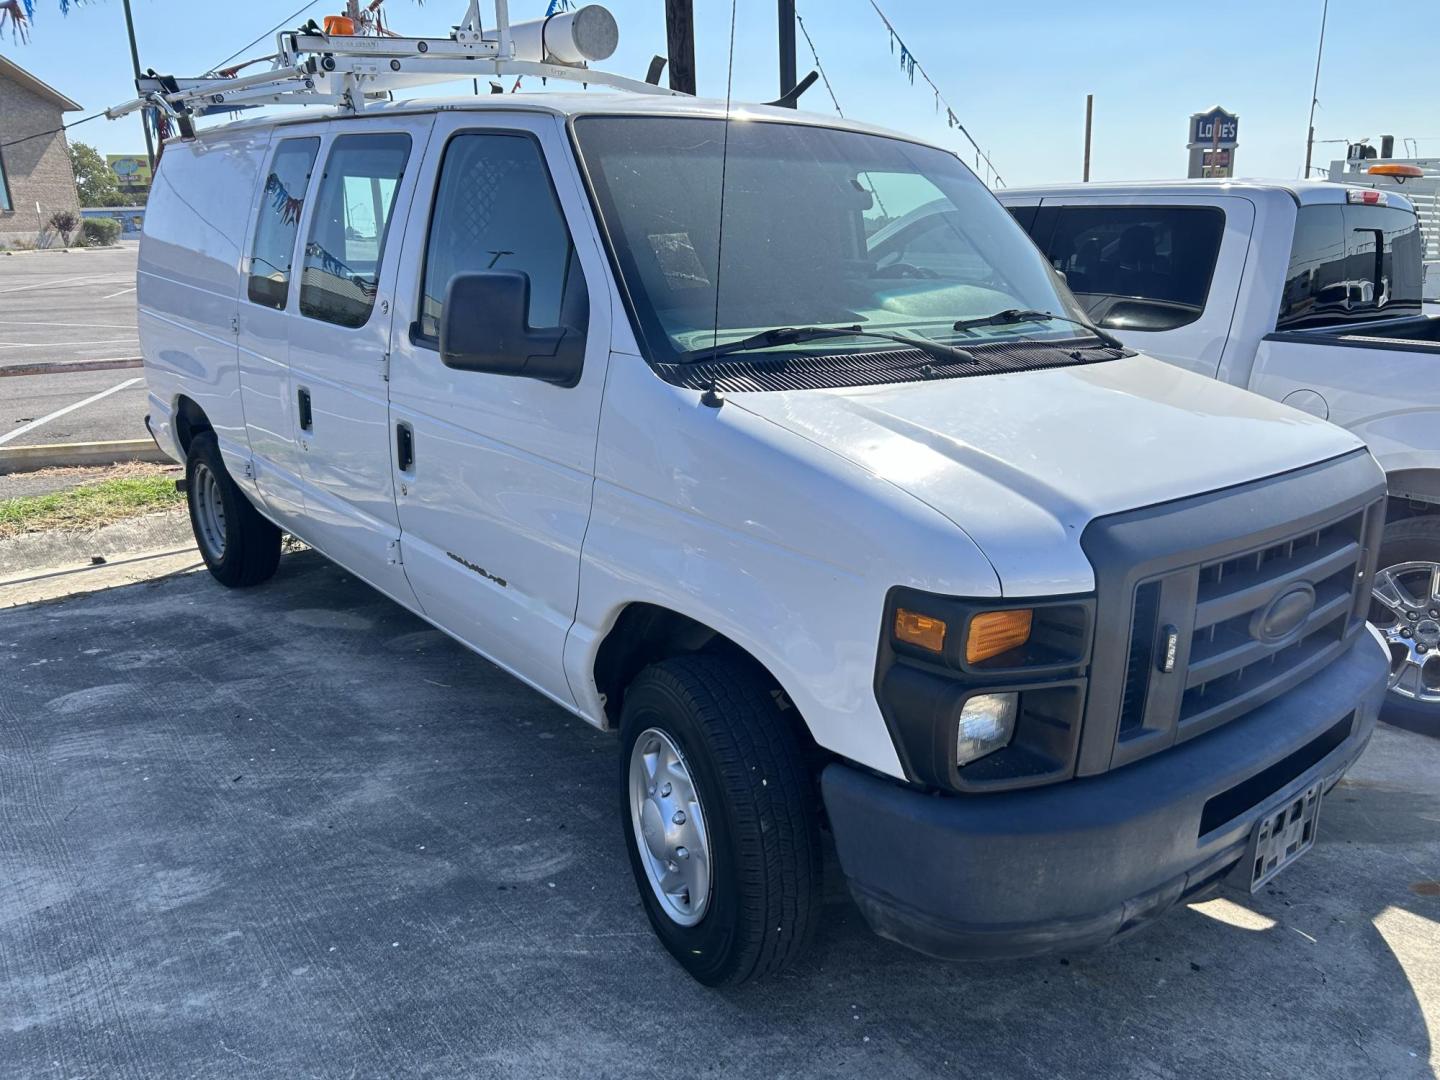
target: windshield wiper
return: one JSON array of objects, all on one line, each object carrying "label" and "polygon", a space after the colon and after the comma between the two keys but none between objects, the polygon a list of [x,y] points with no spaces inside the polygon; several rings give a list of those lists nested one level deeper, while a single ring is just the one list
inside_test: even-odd
[{"label": "windshield wiper", "polygon": [[946,362],[960,362],[975,363],[977,358],[965,350],[933,341],[880,331],[867,330],[856,325],[843,327],[809,326],[772,328],[731,342],[689,350],[678,355],[675,362],[689,364],[711,360],[736,353],[830,338],[865,337],[890,341],[921,350],[931,357]]},{"label": "windshield wiper", "polygon": [[1003,310],[989,315],[959,320],[953,326],[954,331],[962,331],[977,327],[1006,325],[1051,320],[1066,322],[1083,328],[1092,334],[1108,347],[1118,349],[1125,348],[1117,338],[1087,321],[1032,309],[1012,309]]}]

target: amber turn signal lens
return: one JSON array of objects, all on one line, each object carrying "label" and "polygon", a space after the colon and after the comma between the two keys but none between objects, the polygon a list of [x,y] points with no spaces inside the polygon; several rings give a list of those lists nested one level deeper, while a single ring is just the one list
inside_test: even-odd
[{"label": "amber turn signal lens", "polygon": [[942,620],[901,608],[896,610],[894,629],[895,638],[899,641],[937,653],[942,652],[946,631],[946,623]]},{"label": "amber turn signal lens", "polygon": [[968,663],[979,663],[1023,644],[1030,638],[1034,611],[1030,609],[1011,610],[986,612],[975,615],[971,620],[966,641],[966,659]]}]

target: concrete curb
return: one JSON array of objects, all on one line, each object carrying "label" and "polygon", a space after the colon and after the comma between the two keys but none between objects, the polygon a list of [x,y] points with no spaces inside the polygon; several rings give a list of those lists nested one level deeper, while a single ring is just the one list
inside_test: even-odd
[{"label": "concrete curb", "polygon": [[193,549],[193,537],[188,514],[183,506],[120,521],[94,529],[78,532],[48,531],[25,534],[0,541],[0,584],[11,584],[10,578],[42,575],[49,571],[79,568],[91,565],[97,557],[105,561],[124,558],[131,553]]},{"label": "concrete curb", "polygon": [[0,474],[30,471],[54,467],[98,465],[135,461],[170,463],[172,459],[161,451],[150,438],[82,443],[27,445],[0,449]]},{"label": "concrete curb", "polygon": [[41,248],[37,247],[23,248],[7,248],[0,251],[0,255],[5,257],[50,254],[83,254],[113,250],[120,246],[119,242],[108,245],[87,245]]},{"label": "concrete curb", "polygon": [[123,369],[139,368],[143,366],[142,357],[120,357],[82,361],[55,361],[13,365],[0,367],[0,378]]}]

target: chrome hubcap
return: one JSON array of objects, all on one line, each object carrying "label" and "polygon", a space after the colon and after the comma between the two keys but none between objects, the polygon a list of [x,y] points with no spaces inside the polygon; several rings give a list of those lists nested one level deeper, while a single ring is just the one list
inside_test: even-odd
[{"label": "chrome hubcap", "polygon": [[677,745],[664,731],[650,727],[634,743],[629,766],[629,803],[636,844],[652,890],[669,917],[681,925],[695,925],[704,916],[711,894],[711,855],[703,811],[687,764]]},{"label": "chrome hubcap", "polygon": [[205,464],[196,464],[191,481],[195,523],[199,541],[212,559],[217,561],[223,559],[226,547],[225,536],[226,518],[219,480]]},{"label": "chrome hubcap", "polygon": [[1440,562],[1414,561],[1388,567],[1377,572],[1374,583],[1371,620],[1385,637],[1391,656],[1390,692],[1402,697],[1426,703],[1440,704]]}]

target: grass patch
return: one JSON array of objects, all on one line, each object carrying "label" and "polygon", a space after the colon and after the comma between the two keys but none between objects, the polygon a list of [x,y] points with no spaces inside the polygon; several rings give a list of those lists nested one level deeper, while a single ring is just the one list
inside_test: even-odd
[{"label": "grass patch", "polygon": [[175,490],[173,475],[131,475],[116,477],[50,494],[22,496],[0,501],[0,539],[49,530],[80,531],[92,529],[121,520],[182,505],[185,497]]}]

